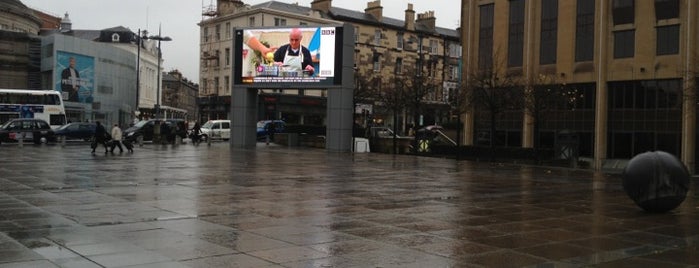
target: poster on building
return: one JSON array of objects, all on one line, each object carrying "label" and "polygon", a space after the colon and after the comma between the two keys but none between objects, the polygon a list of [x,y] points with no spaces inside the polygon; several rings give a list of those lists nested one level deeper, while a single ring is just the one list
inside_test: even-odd
[{"label": "poster on building", "polygon": [[94,85],[94,69],[95,65],[93,57],[83,55],[79,54],[61,51],[57,51],[54,71],[55,83],[55,90],[62,92],[63,99],[70,102],[93,103]]}]

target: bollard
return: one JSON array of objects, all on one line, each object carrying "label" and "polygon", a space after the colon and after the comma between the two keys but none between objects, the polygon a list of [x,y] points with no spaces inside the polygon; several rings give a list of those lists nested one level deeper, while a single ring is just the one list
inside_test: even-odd
[{"label": "bollard", "polygon": [[207,136],[207,145],[210,146],[211,146],[211,142],[212,138],[211,136]]},{"label": "bollard", "polygon": [[61,147],[65,147],[66,143],[66,136],[62,136],[64,135],[60,136],[60,141]]}]

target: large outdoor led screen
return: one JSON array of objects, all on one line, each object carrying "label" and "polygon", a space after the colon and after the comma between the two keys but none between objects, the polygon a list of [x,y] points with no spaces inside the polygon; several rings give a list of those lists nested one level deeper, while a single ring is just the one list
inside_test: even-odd
[{"label": "large outdoor led screen", "polygon": [[[260,28],[238,29],[234,31],[235,36],[234,53],[237,53],[235,58],[234,79],[235,84],[249,87],[266,88],[321,88],[341,85],[342,47],[342,26],[324,26],[312,27],[304,26],[302,27],[268,28]],[[270,48],[272,52],[262,53],[261,49]],[[260,44],[265,46],[260,48]]]}]

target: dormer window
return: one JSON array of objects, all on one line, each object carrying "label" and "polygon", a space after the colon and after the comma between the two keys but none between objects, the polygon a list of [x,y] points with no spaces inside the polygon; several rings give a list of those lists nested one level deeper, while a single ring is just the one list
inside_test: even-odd
[{"label": "dormer window", "polygon": [[111,37],[113,43],[114,42],[120,42],[120,38],[119,34],[115,33],[113,33]]}]

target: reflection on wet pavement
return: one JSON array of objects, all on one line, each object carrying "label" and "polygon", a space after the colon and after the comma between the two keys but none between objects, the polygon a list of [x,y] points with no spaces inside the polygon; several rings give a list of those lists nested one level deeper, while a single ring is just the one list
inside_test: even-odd
[{"label": "reflection on wet pavement", "polygon": [[146,146],[138,148],[134,154],[90,154],[88,146],[0,146],[0,268],[9,267],[587,267],[682,267],[699,265],[699,220],[694,186],[681,206],[667,214],[648,214],[636,207],[623,191],[618,176],[586,171],[471,162],[405,155],[330,153],[323,150],[262,145],[252,149],[231,149],[225,143],[215,143],[210,146]]}]

